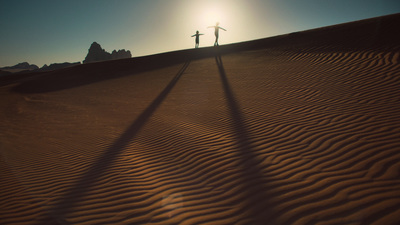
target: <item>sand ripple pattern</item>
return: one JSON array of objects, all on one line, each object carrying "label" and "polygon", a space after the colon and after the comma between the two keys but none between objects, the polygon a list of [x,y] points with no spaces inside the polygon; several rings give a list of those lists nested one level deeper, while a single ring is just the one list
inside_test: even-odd
[{"label": "sand ripple pattern", "polygon": [[79,87],[46,93],[28,94],[12,93],[5,114],[10,119],[1,124],[8,129],[2,134],[0,216],[0,224],[377,224],[400,224],[400,51],[371,48],[355,51],[325,51],[319,48],[302,51],[284,46],[270,48],[240,52],[201,59]]}]

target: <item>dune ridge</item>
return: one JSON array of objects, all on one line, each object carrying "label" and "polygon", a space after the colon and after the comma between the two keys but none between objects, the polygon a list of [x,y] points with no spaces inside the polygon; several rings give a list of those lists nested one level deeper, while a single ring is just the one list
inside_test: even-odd
[{"label": "dune ridge", "polygon": [[0,88],[2,113],[1,130],[0,224],[398,224],[400,220],[400,45],[396,31],[400,14],[388,16],[232,45],[167,53],[152,56],[87,64],[52,72],[6,80]]}]

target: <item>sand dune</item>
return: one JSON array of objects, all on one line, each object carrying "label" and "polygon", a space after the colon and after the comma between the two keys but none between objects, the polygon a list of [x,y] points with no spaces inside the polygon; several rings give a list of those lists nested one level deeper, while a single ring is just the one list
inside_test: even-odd
[{"label": "sand dune", "polygon": [[46,73],[2,78],[0,90],[1,115],[0,158],[0,224],[322,224],[400,224],[400,37],[397,31],[400,18],[398,14],[254,41],[223,46],[173,52],[137,58],[87,64]]}]

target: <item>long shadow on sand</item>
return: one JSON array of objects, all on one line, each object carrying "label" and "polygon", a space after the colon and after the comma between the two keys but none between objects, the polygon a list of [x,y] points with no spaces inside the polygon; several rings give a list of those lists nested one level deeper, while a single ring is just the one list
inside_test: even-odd
[{"label": "long shadow on sand", "polygon": [[244,190],[246,198],[243,203],[244,203],[243,211],[244,210],[248,211],[248,219],[252,220],[251,224],[275,224],[272,220],[273,218],[270,202],[270,198],[267,193],[268,191],[266,186],[267,182],[266,178],[258,164],[260,161],[253,152],[254,149],[250,141],[249,129],[247,128],[243,114],[228,81],[221,56],[218,54],[215,58],[218,68],[225,95],[232,119],[232,127],[235,133],[239,159],[239,164],[243,167],[240,169],[241,175],[241,185]]},{"label": "long shadow on sand", "polygon": [[176,84],[191,62],[187,61],[175,76],[165,88],[149,106],[145,109],[122,135],[109,147],[108,147],[95,163],[87,170],[76,183],[71,185],[64,194],[62,198],[58,199],[53,205],[44,221],[42,221],[38,224],[47,224],[51,221],[56,224],[69,224],[64,219],[72,210],[76,205],[87,193],[89,189],[94,188],[95,185],[100,179],[112,166],[119,155],[132,141],[137,134],[165,99]]}]

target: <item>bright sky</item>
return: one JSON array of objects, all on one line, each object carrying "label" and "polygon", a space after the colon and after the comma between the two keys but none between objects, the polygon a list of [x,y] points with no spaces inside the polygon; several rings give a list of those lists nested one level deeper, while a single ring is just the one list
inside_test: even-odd
[{"label": "bright sky", "polygon": [[200,37],[200,47],[213,45],[214,39],[213,29],[206,29],[218,21],[227,31],[220,31],[220,45],[262,38],[341,23],[396,13],[400,13],[400,1],[396,0],[117,0],[0,0],[0,67],[14,65],[18,63],[27,61],[40,67],[45,64],[83,61],[92,42],[96,41],[107,51],[122,49],[131,50],[133,57],[194,47],[194,37],[189,37],[197,31],[206,35]]}]

